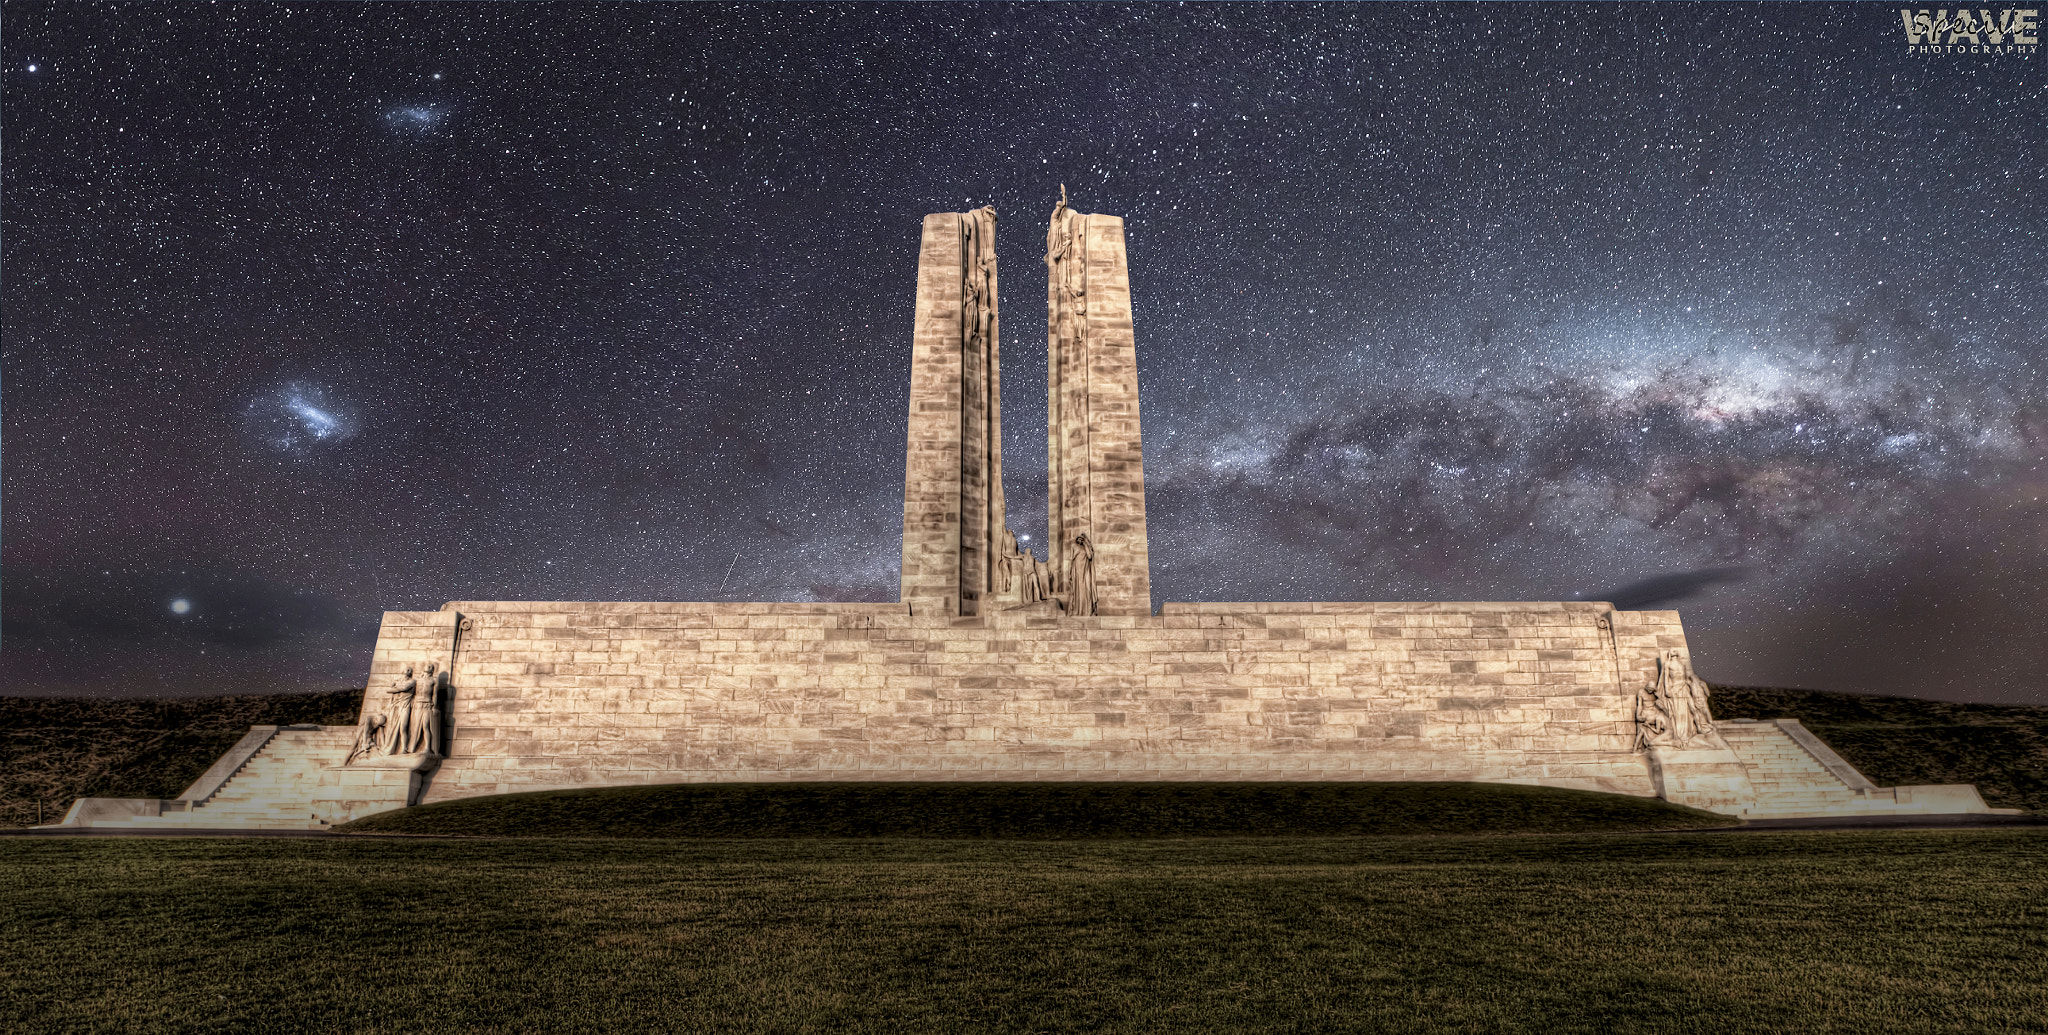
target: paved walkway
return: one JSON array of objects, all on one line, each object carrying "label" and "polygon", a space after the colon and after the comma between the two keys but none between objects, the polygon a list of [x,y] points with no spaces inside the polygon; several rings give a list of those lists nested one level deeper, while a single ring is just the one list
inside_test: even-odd
[{"label": "paved walkway", "polygon": [[1834,817],[1776,819],[1749,821],[1739,826],[1720,828],[1715,832],[1758,832],[1792,830],[1908,829],[1959,829],[2039,825],[2048,825],[2048,816],[2029,814],[2017,815],[1992,813],[1986,814],[1899,815],[1857,815]]}]

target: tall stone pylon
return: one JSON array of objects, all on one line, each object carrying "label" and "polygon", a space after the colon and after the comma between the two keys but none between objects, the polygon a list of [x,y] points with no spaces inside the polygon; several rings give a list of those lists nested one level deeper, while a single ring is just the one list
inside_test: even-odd
[{"label": "tall stone pylon", "polygon": [[1061,199],[1052,216],[1047,236],[1048,300],[1048,559],[1066,615],[1150,615],[1149,565],[1136,357],[1123,218],[1070,210],[1062,186]]},{"label": "tall stone pylon", "polygon": [[938,213],[925,216],[919,259],[910,393],[900,599],[917,615],[973,616],[984,612],[999,555],[1007,548],[1001,457],[999,347],[994,208],[988,206],[968,213]]}]

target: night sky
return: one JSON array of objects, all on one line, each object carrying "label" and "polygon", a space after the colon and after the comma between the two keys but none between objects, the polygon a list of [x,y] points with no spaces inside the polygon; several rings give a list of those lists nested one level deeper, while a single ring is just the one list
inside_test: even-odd
[{"label": "night sky", "polygon": [[2048,189],[2048,67],[2042,54],[1909,54],[1896,5],[94,4],[7,2],[0,51],[4,469],[0,467],[0,692],[138,695],[331,689],[363,683],[381,610],[436,609],[446,599],[895,600],[913,295],[921,217],[991,204],[999,210],[1009,522],[1037,545],[1044,533],[1044,225],[1064,182],[1077,209],[1127,218],[1145,436],[1154,601],[1597,599],[1683,611],[1699,671],[1713,681],[2048,705]]}]

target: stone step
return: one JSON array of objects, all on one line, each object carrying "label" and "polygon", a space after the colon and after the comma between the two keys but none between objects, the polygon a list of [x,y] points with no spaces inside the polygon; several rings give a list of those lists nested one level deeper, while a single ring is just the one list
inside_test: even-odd
[{"label": "stone step", "polygon": [[183,829],[328,829],[331,824],[309,818],[293,819],[274,816],[233,817],[209,816],[202,812],[150,817],[137,817],[121,820],[101,820],[89,824],[92,829],[102,828],[173,831]]},{"label": "stone step", "polygon": [[1792,719],[1763,722],[1717,722],[1717,729],[1743,762],[1755,794],[1754,803],[1743,813],[1750,818],[1796,818],[1881,814],[1902,815],[1988,812],[1973,789],[1966,786],[1877,788]]},{"label": "stone step", "polygon": [[1776,722],[1719,722],[1716,727],[1744,764],[1756,798],[1744,815],[1755,818],[1857,814],[1896,808],[1896,802],[1860,794]]},{"label": "stone step", "polygon": [[176,827],[250,829],[323,829],[368,806],[372,812],[395,806],[386,800],[395,792],[402,800],[405,782],[402,776],[394,782],[390,773],[337,771],[354,739],[354,728],[282,728],[252,754],[205,800],[193,803],[190,811],[153,818],[142,826],[163,829]]}]

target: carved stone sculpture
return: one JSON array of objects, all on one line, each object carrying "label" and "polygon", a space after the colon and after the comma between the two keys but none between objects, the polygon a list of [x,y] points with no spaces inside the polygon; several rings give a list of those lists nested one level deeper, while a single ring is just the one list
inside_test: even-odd
[{"label": "carved stone sculpture", "polygon": [[1669,715],[1658,702],[1652,687],[1639,687],[1634,699],[1635,737],[1634,749],[1638,751],[1646,750],[1650,747],[1669,743],[1671,726]]},{"label": "carved stone sculpture", "polygon": [[413,665],[406,665],[385,694],[384,706],[378,710],[366,709],[344,764],[375,768],[429,768],[442,755],[441,705],[449,684],[449,674],[435,662],[427,662],[420,677]]},{"label": "carved stone sculpture", "polygon": [[413,731],[413,707],[418,685],[413,666],[407,665],[403,671],[403,675],[395,680],[390,690],[385,708],[386,724],[382,754],[411,754],[410,743]]},{"label": "carved stone sculpture", "polygon": [[1007,597],[1012,596],[1022,573],[1022,564],[1023,558],[1015,532],[1005,529],[1006,548],[998,554],[995,571],[995,584],[992,591]]},{"label": "carved stone sculpture", "polygon": [[1656,682],[1639,690],[1636,706],[1636,746],[1638,750],[1654,747],[1686,748],[1720,746],[1720,738],[1712,722],[1707,686],[1691,672],[1684,652],[1672,648],[1659,657]]},{"label": "carved stone sculpture", "polygon": [[422,684],[414,699],[411,710],[411,726],[403,753],[425,752],[435,754],[440,754],[439,734],[440,718],[439,702],[440,691],[447,679],[446,673],[438,672],[438,663],[428,662],[425,668]]},{"label": "carved stone sculpture", "polygon": [[1070,615],[1094,615],[1096,611],[1096,600],[1094,570],[1095,548],[1088,535],[1084,533],[1074,537],[1071,555],[1071,573],[1067,585],[1065,612]]},{"label": "carved stone sculpture", "polygon": [[371,711],[366,708],[353,742],[343,764],[352,764],[362,758],[381,753],[386,722],[385,716],[379,711]]}]

